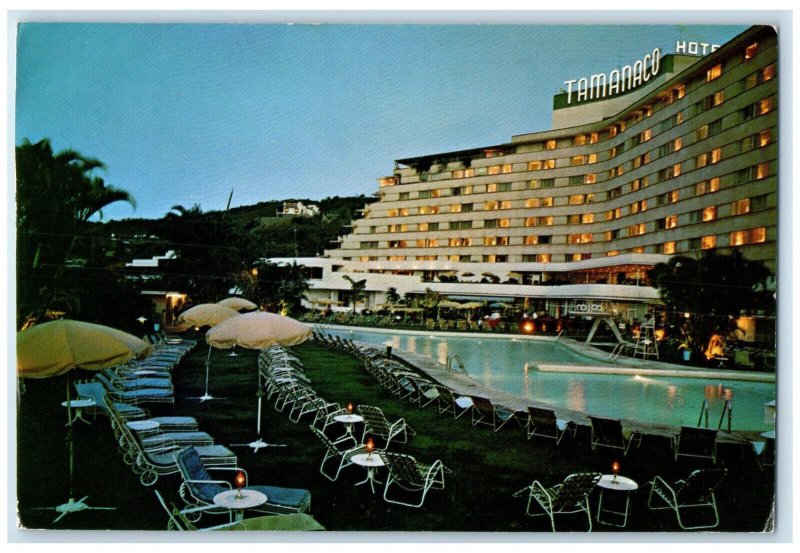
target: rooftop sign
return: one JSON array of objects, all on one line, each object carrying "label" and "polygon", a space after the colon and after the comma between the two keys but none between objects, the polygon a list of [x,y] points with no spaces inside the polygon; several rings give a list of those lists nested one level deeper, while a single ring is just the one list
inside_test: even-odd
[{"label": "rooftop sign", "polygon": [[[661,52],[659,48],[655,48],[652,52],[645,55],[642,59],[618,69],[614,69],[608,74],[602,73],[563,82],[567,87],[567,104],[578,103],[584,101],[613,96],[633,89],[647,82],[658,73],[660,68]],[[572,85],[576,85],[574,91]]]}]

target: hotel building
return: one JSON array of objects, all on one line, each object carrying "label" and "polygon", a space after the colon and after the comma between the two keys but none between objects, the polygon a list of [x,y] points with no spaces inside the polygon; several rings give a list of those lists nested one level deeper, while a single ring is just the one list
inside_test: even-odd
[{"label": "hotel building", "polygon": [[341,275],[361,272],[368,281],[368,307],[384,301],[388,286],[402,293],[423,294],[426,288],[457,298],[501,298],[529,302],[554,314],[614,311],[624,318],[639,319],[651,304],[658,303],[658,291],[645,285],[646,270],[674,255],[699,256],[709,249],[727,253],[737,248],[748,260],[761,260],[774,272],[776,265],[778,166],[777,37],[773,27],[753,27],[722,46],[678,42],[675,53],[664,55],[657,49],[620,70],[565,82],[565,90],[553,98],[552,130],[514,136],[507,143],[396,160],[393,173],[378,179],[377,201],[365,206],[363,218],[352,221],[352,232],[340,239],[339,248],[325,251],[325,257],[296,260],[316,270],[312,274],[310,299],[336,300],[351,286]]}]

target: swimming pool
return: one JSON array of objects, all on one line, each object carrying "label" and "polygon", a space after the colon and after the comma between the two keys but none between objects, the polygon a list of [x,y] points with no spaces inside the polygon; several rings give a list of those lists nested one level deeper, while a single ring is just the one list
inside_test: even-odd
[{"label": "swimming pool", "polygon": [[774,428],[764,420],[764,404],[777,398],[775,383],[722,380],[714,377],[690,378],[626,375],[584,374],[538,371],[536,366],[540,364],[597,365],[596,361],[576,353],[555,341],[526,339],[502,339],[478,336],[442,336],[328,328],[327,332],[351,339],[382,346],[390,341],[394,349],[418,354],[446,363],[448,355],[455,353],[461,358],[470,376],[485,385],[501,391],[549,405],[556,409],[560,407],[598,416],[635,420],[643,423],[696,426],[703,400],[707,400],[709,407],[709,426],[716,428],[726,400],[733,400],[732,430],[762,431]]}]

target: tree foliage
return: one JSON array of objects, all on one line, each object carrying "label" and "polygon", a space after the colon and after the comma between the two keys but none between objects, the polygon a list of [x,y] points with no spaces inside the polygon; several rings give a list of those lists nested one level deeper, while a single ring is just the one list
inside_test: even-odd
[{"label": "tree foliage", "polygon": [[33,144],[26,139],[16,149],[17,253],[17,323],[21,325],[28,321],[46,318],[48,311],[95,320],[97,314],[87,310],[86,294],[94,293],[98,286],[96,269],[103,269],[105,258],[103,248],[97,246],[96,235],[88,220],[96,215],[102,218],[102,210],[113,202],[124,201],[135,207],[134,198],[126,191],[108,184],[97,172],[104,170],[106,165],[94,158],[86,157],[70,149],[55,154],[48,138]]},{"label": "tree foliage", "polygon": [[682,256],[672,257],[668,262],[656,265],[649,273],[650,280],[659,290],[666,309],[667,323],[678,331],[689,349],[699,352],[705,349],[714,333],[728,339],[736,330],[735,319],[741,315],[758,311],[775,314],[775,303],[771,292],[767,291],[766,283],[771,274],[762,262],[747,261],[738,250],[729,255],[709,253],[698,259]]},{"label": "tree foliage", "polygon": [[343,278],[349,282],[352,288],[348,291],[348,296],[352,304],[353,312],[355,313],[357,303],[364,300],[367,294],[366,292],[367,280],[365,279],[355,280],[347,275],[343,275]]}]

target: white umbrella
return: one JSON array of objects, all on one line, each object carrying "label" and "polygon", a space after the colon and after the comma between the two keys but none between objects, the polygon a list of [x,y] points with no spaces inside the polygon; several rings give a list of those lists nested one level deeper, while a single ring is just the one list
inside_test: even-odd
[{"label": "white umbrella", "polygon": [[237,311],[248,310],[252,310],[257,308],[258,306],[254,303],[244,298],[238,297],[230,297],[217,302],[218,305],[222,305],[229,308]]},{"label": "white umbrella", "polygon": [[[225,349],[233,348],[237,346],[259,350],[277,344],[288,346],[300,344],[310,338],[312,334],[312,328],[291,318],[267,312],[256,312],[239,315],[223,322],[208,331],[206,335],[206,340],[210,347]],[[260,438],[261,428],[261,408],[263,393],[261,387],[259,372],[258,406],[257,417],[257,439],[248,444],[234,444],[251,446],[256,452],[261,448],[277,444],[267,444]]]}]

